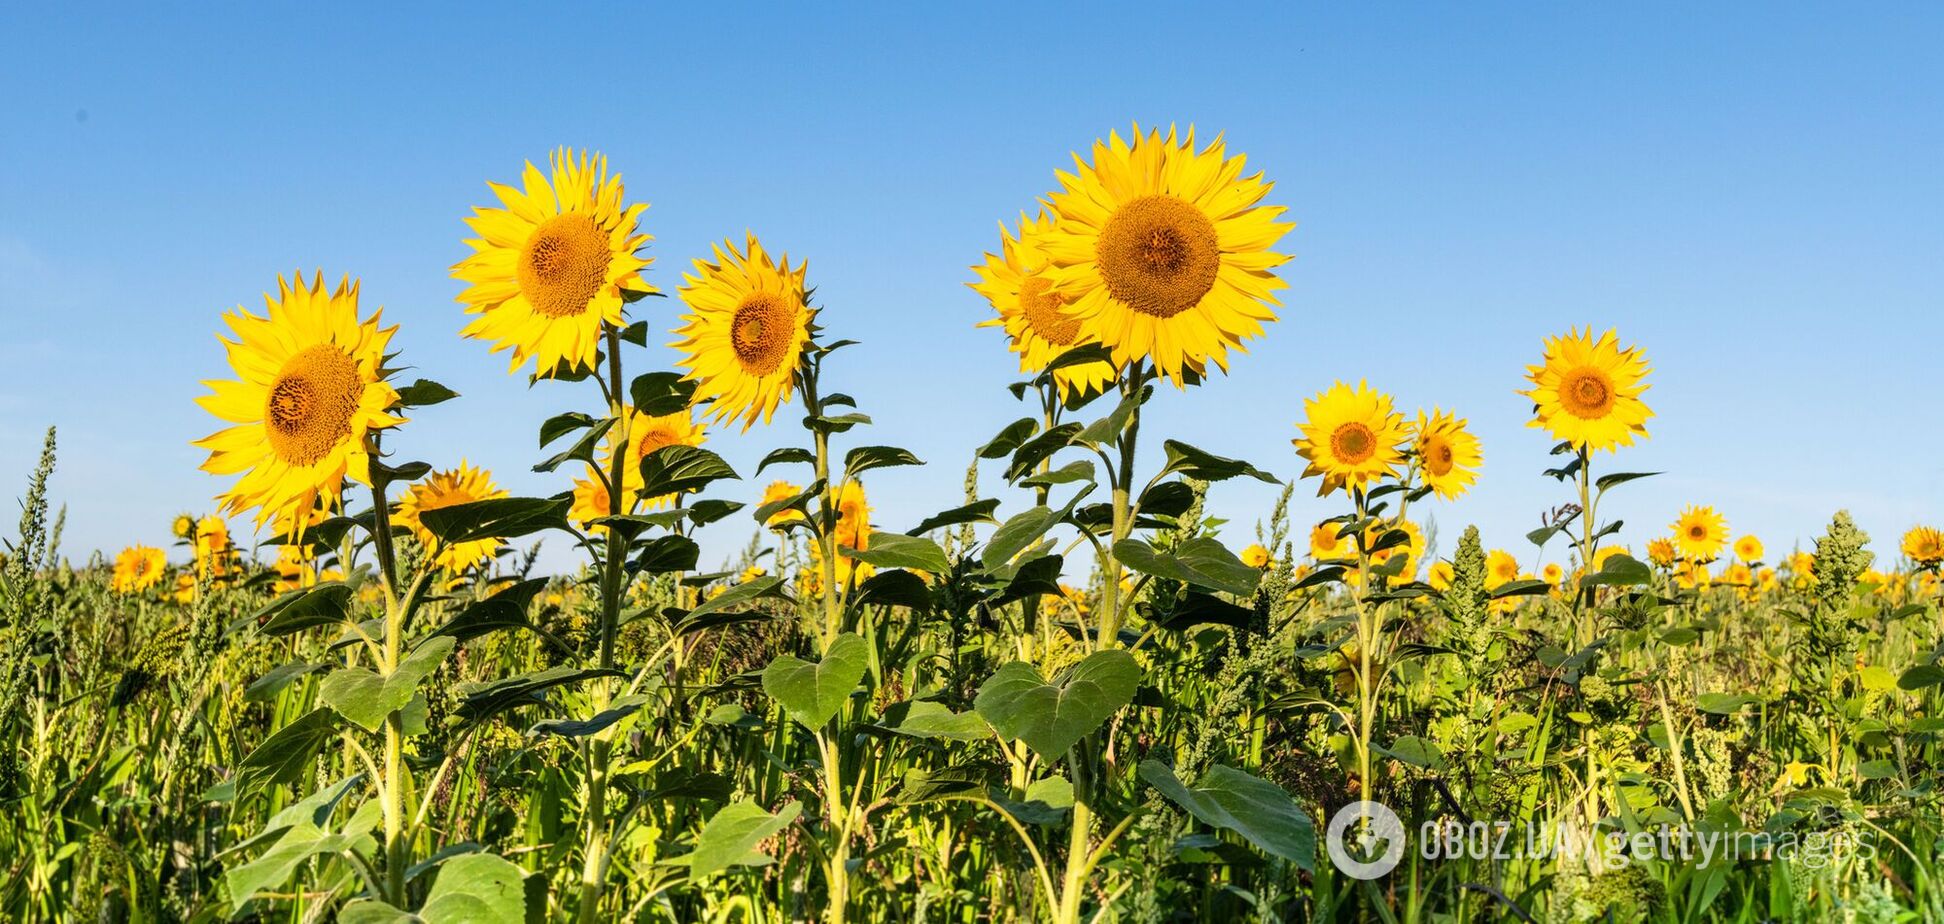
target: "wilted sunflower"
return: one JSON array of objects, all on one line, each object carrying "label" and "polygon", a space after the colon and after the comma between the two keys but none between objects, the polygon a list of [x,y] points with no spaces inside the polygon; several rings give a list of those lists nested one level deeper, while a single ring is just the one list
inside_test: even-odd
[{"label": "wilted sunflower", "polygon": [[1674,539],[1683,556],[1693,561],[1710,561],[1719,555],[1727,536],[1726,518],[1708,506],[1690,506],[1684,510],[1671,527]]},{"label": "wilted sunflower", "polygon": [[1209,360],[1226,371],[1228,349],[1261,334],[1263,322],[1274,320],[1275,291],[1287,285],[1271,271],[1289,258],[1268,249],[1295,225],[1277,220],[1283,208],[1257,204],[1273,188],[1259,173],[1243,176],[1244,157],[1226,157],[1220,136],[1197,154],[1193,128],[1184,136],[1134,126],[1131,145],[1116,133],[1093,145],[1091,165],[1075,155],[1076,173],[1059,173],[1062,189],[1050,196],[1055,226],[1038,239],[1057,288],[1072,300],[1066,311],[1081,320],[1081,334],[1108,346],[1117,365],[1148,357],[1162,374],[1179,383],[1185,372],[1203,373]]},{"label": "wilted sunflower", "polygon": [[1912,561],[1921,565],[1929,565],[1944,561],[1944,532],[1932,527],[1918,526],[1911,529],[1902,538],[1901,547],[1904,554]]},{"label": "wilted sunflower", "polygon": [[1753,563],[1761,560],[1764,552],[1764,546],[1757,536],[1750,534],[1739,537],[1733,544],[1733,549],[1736,556],[1744,562]]},{"label": "wilted sunflower", "polygon": [[1613,329],[1594,339],[1590,326],[1583,333],[1572,329],[1564,336],[1546,338],[1544,363],[1527,368],[1533,388],[1519,393],[1533,399],[1535,416],[1528,426],[1545,429],[1556,438],[1587,450],[1612,450],[1621,445],[1631,445],[1636,435],[1646,436],[1644,421],[1654,414],[1639,398],[1649,386],[1642,381],[1650,368],[1638,347],[1620,348]]},{"label": "wilted sunflower", "polygon": [[[777,480],[770,483],[765,489],[758,503],[759,507],[792,498],[802,493],[802,487],[784,480]],[[771,527],[777,527],[787,522],[804,520],[803,512],[793,508],[776,511],[766,520],[765,525]]]},{"label": "wilted sunflower", "polygon": [[1317,560],[1344,558],[1345,546],[1344,540],[1339,536],[1341,525],[1335,522],[1326,522],[1315,525],[1310,532],[1309,544],[1311,557]]},{"label": "wilted sunflower", "polygon": [[[1053,219],[1043,212],[1038,218],[1021,217],[1021,234],[1015,239],[1002,224],[1002,252],[997,255],[986,253],[984,264],[973,267],[980,281],[968,284],[988,300],[999,316],[978,325],[1002,327],[1011,339],[1010,350],[1019,354],[1021,372],[1036,375],[1060,355],[1079,346],[1099,341],[1083,336],[1079,319],[1063,311],[1069,299],[1055,290],[1036,240],[1053,227]],[[1100,392],[1116,379],[1117,369],[1107,362],[1089,362],[1057,368],[1052,376],[1063,398]]]},{"label": "wilted sunflower", "polygon": [[320,495],[333,502],[339,497],[344,477],[369,484],[366,433],[405,422],[388,412],[399,400],[383,366],[387,343],[396,328],[380,328],[380,311],[358,320],[358,285],[347,278],[328,294],[320,272],[308,286],[299,275],[293,285],[279,278],[279,296],[266,298],[268,317],[259,318],[240,309],[224,318],[238,339],[223,339],[238,379],[204,381],[213,392],[197,401],[215,416],[236,424],[194,443],[212,453],[201,469],[219,475],[244,473],[221,499],[226,513],[255,509],[257,526],[273,518],[286,522],[313,509]]},{"label": "wilted sunflower", "polygon": [[1414,446],[1426,484],[1439,496],[1446,499],[1454,499],[1463,494],[1476,479],[1482,456],[1477,437],[1466,429],[1467,421],[1435,409],[1428,415],[1420,411],[1414,430]]},{"label": "wilted sunflower", "polygon": [[476,318],[463,329],[463,336],[492,342],[491,352],[512,350],[511,372],[532,359],[539,375],[549,374],[563,363],[581,368],[593,365],[604,325],[625,326],[624,304],[656,291],[640,274],[653,261],[637,253],[652,237],[637,232],[637,220],[647,204],[624,205],[620,175],[609,176],[604,155],[573,154],[563,147],[550,154],[551,180],[529,161],[523,175],[524,190],[489,182],[505,208],[476,208],[467,223],[480,237],[466,242],[476,253],[452,267],[451,275],[471,284],[458,298]]},{"label": "wilted sunflower", "polygon": [[119,553],[114,562],[111,587],[117,593],[130,594],[149,589],[159,583],[166,567],[166,556],[162,549],[140,545],[127,548]]},{"label": "wilted sunflower", "polygon": [[[650,415],[635,411],[631,412],[628,434],[628,453],[631,461],[624,464],[624,479],[628,489],[627,496],[633,498],[645,487],[640,470],[641,462],[653,452],[671,446],[698,446],[706,441],[706,423],[698,424],[693,418],[692,409],[685,408],[669,415]],[[603,472],[612,473],[613,454],[611,445],[605,449],[598,462]],[[650,507],[666,506],[674,501],[672,494],[645,499]],[[633,512],[624,508],[623,513]]]},{"label": "wilted sunflower", "polygon": [[[508,496],[508,492],[495,484],[489,471],[472,467],[463,459],[456,469],[434,472],[408,489],[399,503],[397,521],[409,528],[428,553],[438,546],[438,539],[422,524],[421,515],[426,511]],[[432,558],[435,565],[455,574],[491,560],[504,543],[502,538],[489,537],[447,545]]]},{"label": "wilted sunflower", "polygon": [[746,255],[730,242],[715,247],[716,262],[695,260],[696,274],[685,274],[680,296],[689,310],[675,334],[682,338],[670,345],[686,354],[676,363],[697,386],[695,399],[713,401],[708,413],[716,420],[742,418],[745,431],[759,419],[769,422],[779,404],[788,402],[798,362],[812,335],[815,311],[808,306],[805,285],[807,262],[791,268],[787,255],[776,265],[752,233],[747,239]]},{"label": "wilted sunflower", "polygon": [[1322,475],[1319,497],[1341,487],[1361,489],[1374,480],[1395,474],[1395,466],[1403,459],[1398,446],[1408,437],[1402,416],[1393,411],[1391,396],[1374,390],[1361,381],[1354,389],[1340,381],[1312,399],[1304,400],[1307,420],[1297,426],[1304,436],[1293,441],[1299,455],[1310,462],[1302,476]]}]

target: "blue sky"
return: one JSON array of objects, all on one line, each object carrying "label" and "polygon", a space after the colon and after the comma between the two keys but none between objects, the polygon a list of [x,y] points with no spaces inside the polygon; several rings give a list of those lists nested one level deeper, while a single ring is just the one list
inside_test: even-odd
[{"label": "blue sky", "polygon": [[[530,473],[539,421],[592,400],[573,386],[528,387],[480,344],[462,340],[454,279],[469,209],[558,144],[604,151],[647,211],[656,283],[671,291],[692,257],[747,229],[809,264],[830,335],[864,341],[834,358],[830,378],[878,421],[863,439],[907,446],[932,465],[880,473],[869,483],[879,525],[897,530],[956,502],[970,451],[1023,411],[1004,390],[1016,369],[980,298],[964,286],[983,249],[1096,138],[1136,120],[1220,131],[1277,185],[1270,198],[1294,219],[1282,320],[1206,388],[1158,396],[1142,436],[1179,438],[1292,478],[1301,469],[1289,443],[1304,398],[1342,377],[1392,390],[1405,410],[1436,403],[1468,417],[1484,442],[1487,468],[1472,496],[1431,506],[1448,548],[1467,521],[1529,562],[1523,535],[1566,492],[1538,473],[1551,461],[1517,391],[1545,336],[1579,323],[1616,327],[1653,362],[1651,440],[1602,466],[1669,473],[1617,491],[1609,506],[1636,547],[1689,503],[1711,503],[1776,549],[1809,539],[1839,506],[1851,509],[1885,552],[1910,524],[1944,521],[1944,433],[1936,425],[1937,344],[1944,341],[1944,115],[1943,10],[1933,5],[1497,4],[1040,7],[1036,5],[719,6],[707,13],[615,6],[334,7],[328,16],[267,4],[194,12],[11,5],[0,17],[0,494],[20,491],[47,424],[62,428],[57,498],[69,506],[68,553],[164,541],[172,512],[208,509],[221,486],[188,443],[217,427],[194,403],[200,380],[228,375],[215,334],[223,310],[249,305],[293,268],[361,276],[367,307],[384,306],[407,362],[465,396],[422,412],[392,444],[408,457],[489,465],[516,493],[553,493],[563,481]],[[1266,485],[1225,483],[1210,501],[1238,547],[1275,497]],[[709,444],[747,473],[767,450],[801,439],[794,425],[717,435]],[[727,556],[754,528],[741,516],[709,532],[710,557]],[[1299,521],[1338,513],[1306,483],[1297,490]],[[666,331],[678,305],[657,299],[638,314]],[[633,372],[674,358],[658,347]]]}]

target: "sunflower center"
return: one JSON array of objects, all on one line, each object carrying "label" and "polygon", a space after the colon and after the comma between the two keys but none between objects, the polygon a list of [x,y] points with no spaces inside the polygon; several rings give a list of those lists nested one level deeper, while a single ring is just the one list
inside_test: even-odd
[{"label": "sunflower center", "polygon": [[1330,442],[1333,455],[1342,462],[1350,464],[1360,463],[1370,458],[1375,452],[1377,442],[1374,432],[1366,425],[1359,422],[1349,422],[1339,426],[1331,433]]},{"label": "sunflower center", "polygon": [[1604,417],[1611,411],[1614,402],[1613,385],[1605,373],[1593,367],[1581,367],[1566,373],[1558,390],[1562,406],[1570,413],[1584,419],[1598,419]]},{"label": "sunflower center", "polygon": [[519,255],[517,274],[521,292],[536,312],[549,318],[564,318],[584,313],[605,283],[611,255],[608,236],[590,216],[569,211],[549,219],[534,230]]},{"label": "sunflower center", "polygon": [[1441,477],[1450,473],[1454,465],[1454,454],[1450,444],[1439,438],[1429,439],[1422,455],[1425,468],[1431,475]]},{"label": "sunflower center", "polygon": [[736,310],[731,323],[731,344],[744,370],[755,375],[767,375],[777,370],[787,355],[791,341],[793,313],[784,299],[772,293],[758,292],[748,296]]},{"label": "sunflower center", "polygon": [[652,453],[666,447],[677,444],[680,440],[677,433],[666,427],[653,427],[645,432],[636,448],[636,457],[637,461],[644,459]]},{"label": "sunflower center", "polygon": [[1690,539],[1698,541],[1706,539],[1708,534],[1707,528],[1701,524],[1690,525],[1687,533]]},{"label": "sunflower center", "polygon": [[1022,284],[1019,297],[1019,305],[1031,331],[1054,345],[1065,346],[1075,344],[1081,323],[1061,310],[1067,300],[1052,291],[1050,282],[1040,277],[1029,277]]},{"label": "sunflower center", "polygon": [[1137,312],[1166,320],[1196,306],[1214,285],[1220,266],[1218,239],[1215,225],[1198,207],[1171,195],[1149,195],[1130,201],[1115,211],[1102,230],[1096,247],[1101,276],[1111,295]]},{"label": "sunflower center", "polygon": [[292,356],[284,365],[269,389],[264,413],[265,431],[273,451],[284,462],[298,467],[314,464],[351,433],[351,422],[362,390],[356,362],[341,348],[333,344],[317,344]]}]

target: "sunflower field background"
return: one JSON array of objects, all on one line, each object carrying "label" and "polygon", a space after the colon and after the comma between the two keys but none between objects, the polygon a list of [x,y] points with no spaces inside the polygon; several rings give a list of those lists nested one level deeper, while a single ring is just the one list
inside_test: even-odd
[{"label": "sunflower field background", "polygon": [[[466,362],[524,387],[541,414],[464,396],[400,334],[418,322],[343,267],[269,267],[257,292],[216,291],[198,323],[220,346],[180,366],[203,423],[190,442],[209,491],[166,522],[127,521],[125,547],[91,554],[65,547],[69,425],[46,428],[0,562],[0,919],[38,921],[491,922],[1944,921],[1944,522],[1874,522],[1831,508],[1785,539],[1735,527],[1739,508],[1701,489],[1674,512],[1639,499],[1664,473],[1637,462],[1661,429],[1665,370],[1624,317],[1579,318],[1522,333],[1526,364],[1485,371],[1541,449],[1483,439],[1467,394],[1417,407],[1398,398],[1438,387],[1317,374],[1301,393],[1237,395],[1222,386],[1275,337],[1331,338],[1348,357],[1403,349],[1410,319],[1313,318],[1288,295],[1303,208],[1226,134],[1185,122],[1108,127],[992,213],[1002,224],[955,280],[980,306],[935,353],[1003,350],[1014,374],[947,387],[1004,393],[1010,412],[987,420],[941,402],[930,423],[957,455],[921,459],[872,409],[914,386],[863,367],[874,324],[826,292],[802,245],[744,230],[682,255],[655,248],[655,214],[618,157],[564,145],[503,164],[450,223],[449,314]],[[1473,526],[1466,506],[1485,477],[1540,484],[1548,502],[1517,532]],[[1288,449],[1245,459],[1194,408],[1244,401]],[[873,487],[925,465],[964,479],[912,515],[873,504]],[[529,455],[497,472],[453,433],[516,434]],[[1247,520],[1215,513],[1222,495],[1269,497]]]}]

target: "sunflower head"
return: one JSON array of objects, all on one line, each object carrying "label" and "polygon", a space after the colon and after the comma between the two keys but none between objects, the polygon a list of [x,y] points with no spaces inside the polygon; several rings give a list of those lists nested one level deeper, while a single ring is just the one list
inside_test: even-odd
[{"label": "sunflower head", "polygon": [[192,539],[198,519],[187,512],[176,514],[171,523],[171,532],[177,539]]},{"label": "sunflower head", "polygon": [[[489,471],[472,467],[463,459],[457,468],[432,473],[409,488],[400,502],[396,518],[411,531],[428,552],[438,547],[438,539],[422,524],[421,515],[426,511],[508,496],[508,492],[495,484]],[[504,539],[488,537],[480,539],[456,543],[439,548],[433,559],[434,564],[452,574],[460,574],[471,568],[490,561],[504,544]]]},{"label": "sunflower head", "polygon": [[1905,556],[1915,563],[1926,566],[1944,562],[1944,532],[1932,527],[1919,526],[1911,529],[1902,537],[1901,548]]},{"label": "sunflower head", "polygon": [[1454,499],[1463,494],[1476,479],[1482,456],[1477,437],[1466,428],[1467,421],[1435,409],[1428,415],[1420,411],[1414,430],[1414,451],[1426,484],[1439,496],[1446,499]]},{"label": "sunflower head", "polygon": [[680,296],[689,310],[672,346],[685,354],[676,362],[697,385],[695,399],[711,401],[709,414],[720,421],[742,418],[745,431],[759,419],[768,422],[779,405],[789,400],[800,358],[812,338],[815,311],[808,306],[805,279],[807,263],[792,268],[786,255],[778,265],[751,233],[743,251],[730,242],[715,247],[715,262],[696,260],[694,274],[685,274]]},{"label": "sunflower head", "polygon": [[1269,550],[1260,544],[1251,544],[1242,551],[1240,559],[1244,564],[1252,568],[1262,569],[1269,564],[1271,557]]},{"label": "sunflower head", "polygon": [[195,523],[193,547],[195,564],[198,575],[206,579],[227,576],[235,553],[226,522],[218,516],[205,516]]},{"label": "sunflower head", "polygon": [[1152,129],[1145,132],[1136,124],[1128,142],[1116,133],[1093,145],[1091,164],[1075,154],[1076,172],[1058,174],[1063,188],[1049,197],[1055,224],[1039,239],[1056,288],[1070,301],[1065,312],[1081,321],[1081,335],[1107,345],[1117,366],[1147,358],[1161,374],[1180,384],[1187,373],[1202,374],[1209,361],[1226,370],[1228,350],[1261,333],[1263,322],[1274,320],[1275,291],[1287,285],[1271,271],[1289,258],[1269,250],[1294,224],[1277,220],[1284,209],[1259,204],[1273,187],[1259,173],[1243,176],[1244,158],[1227,156],[1220,136],[1198,153],[1192,128],[1184,135]]},{"label": "sunflower head", "polygon": [[[601,472],[590,468],[586,477],[574,481],[569,518],[585,528],[595,521],[614,514],[615,508],[611,506],[611,495]],[[619,508],[621,514],[632,512],[636,497],[631,484],[624,492]]]},{"label": "sunflower head", "polygon": [[[802,487],[784,480],[777,480],[770,483],[765,489],[758,503],[759,507],[795,497],[803,491]],[[774,528],[790,522],[803,520],[805,515],[800,511],[792,508],[777,511],[766,520],[765,525]]]},{"label": "sunflower head", "polygon": [[1562,336],[1546,338],[1543,364],[1529,367],[1527,377],[1534,387],[1519,393],[1533,399],[1535,416],[1528,426],[1545,429],[1556,438],[1586,450],[1613,450],[1622,445],[1631,445],[1636,435],[1646,437],[1645,421],[1654,414],[1639,397],[1649,387],[1643,380],[1649,369],[1644,356],[1637,347],[1620,348],[1615,331],[1609,330],[1595,339],[1590,326],[1583,332],[1574,329]]},{"label": "sunflower head", "polygon": [[1494,549],[1487,555],[1486,568],[1488,586],[1496,586],[1518,579],[1521,573],[1518,562],[1510,553],[1500,549]]},{"label": "sunflower head", "polygon": [[651,260],[637,253],[652,238],[636,231],[645,204],[624,205],[620,175],[609,176],[605,157],[581,152],[577,157],[562,147],[550,156],[548,175],[527,162],[521,189],[489,183],[504,208],[476,208],[467,223],[479,237],[466,242],[475,252],[452,268],[452,276],[470,284],[458,299],[477,317],[462,331],[465,337],[490,341],[492,352],[512,351],[511,371],[532,360],[540,376],[560,369],[592,366],[604,325],[624,326],[624,304],[657,291],[640,276]]},{"label": "sunflower head", "polygon": [[1736,539],[1733,545],[1733,550],[1737,558],[1746,563],[1752,563],[1761,561],[1764,553],[1764,546],[1759,538],[1751,534],[1747,534]]},{"label": "sunflower head", "polygon": [[1717,558],[1726,542],[1727,528],[1725,517],[1708,506],[1690,506],[1684,510],[1671,527],[1674,541],[1682,556],[1692,561],[1710,561]]},{"label": "sunflower head", "polygon": [[[972,267],[980,279],[968,285],[987,299],[999,316],[978,326],[1000,326],[1009,334],[1011,350],[1019,355],[1020,372],[1036,375],[1064,352],[1098,341],[1081,334],[1081,321],[1065,311],[1070,298],[1055,288],[1038,241],[1053,227],[1053,219],[1043,212],[1036,218],[1021,217],[1021,231],[1016,239],[1003,225],[1001,254],[986,253],[984,264]],[[1100,393],[1114,381],[1119,370],[1108,362],[1090,362],[1064,366],[1054,371],[1053,379],[1063,399]]]},{"label": "sunflower head", "polygon": [[224,513],[257,510],[256,525],[274,518],[286,524],[314,509],[320,497],[333,502],[339,497],[344,477],[369,484],[367,434],[405,422],[389,412],[399,401],[383,366],[387,344],[396,327],[380,328],[380,311],[361,321],[358,316],[358,285],[347,278],[333,291],[326,290],[320,273],[308,284],[298,275],[294,285],[279,278],[279,294],[266,297],[267,315],[260,318],[240,309],[224,318],[237,339],[222,338],[238,380],[205,380],[212,393],[197,400],[205,409],[233,425],[193,444],[211,452],[202,469],[218,475],[242,474],[222,499]]},{"label": "sunflower head", "polygon": [[1298,425],[1302,436],[1292,441],[1299,456],[1309,461],[1303,477],[1322,475],[1319,497],[1339,488],[1364,489],[1369,483],[1394,474],[1403,456],[1399,448],[1408,434],[1402,416],[1392,410],[1392,398],[1360,382],[1354,389],[1341,381],[1304,403],[1308,420]]},{"label": "sunflower head", "polygon": [[1337,522],[1323,522],[1316,525],[1310,530],[1309,543],[1311,558],[1320,561],[1345,557],[1345,542],[1339,535],[1341,528]]},{"label": "sunflower head", "polygon": [[[645,487],[640,470],[641,462],[653,453],[669,446],[698,446],[706,441],[706,423],[697,424],[689,407],[667,415],[651,415],[631,410],[627,437],[629,461],[624,464],[624,477],[630,498]],[[610,444],[598,461],[603,472],[612,472],[613,448]],[[650,507],[666,507],[676,499],[672,495],[644,499]],[[623,513],[632,513],[632,509],[624,509]]]},{"label": "sunflower head", "polygon": [[1435,590],[1443,592],[1449,589],[1455,575],[1455,569],[1451,562],[1446,560],[1439,560],[1432,565],[1427,574],[1427,583]]},{"label": "sunflower head", "polygon": [[1648,542],[1647,549],[1649,560],[1654,564],[1664,568],[1673,566],[1678,557],[1677,547],[1673,539],[1664,537],[1652,539]]},{"label": "sunflower head", "polygon": [[111,581],[111,589],[117,593],[132,594],[147,590],[160,582],[166,568],[166,555],[161,549],[139,545],[122,550],[115,559]]}]

